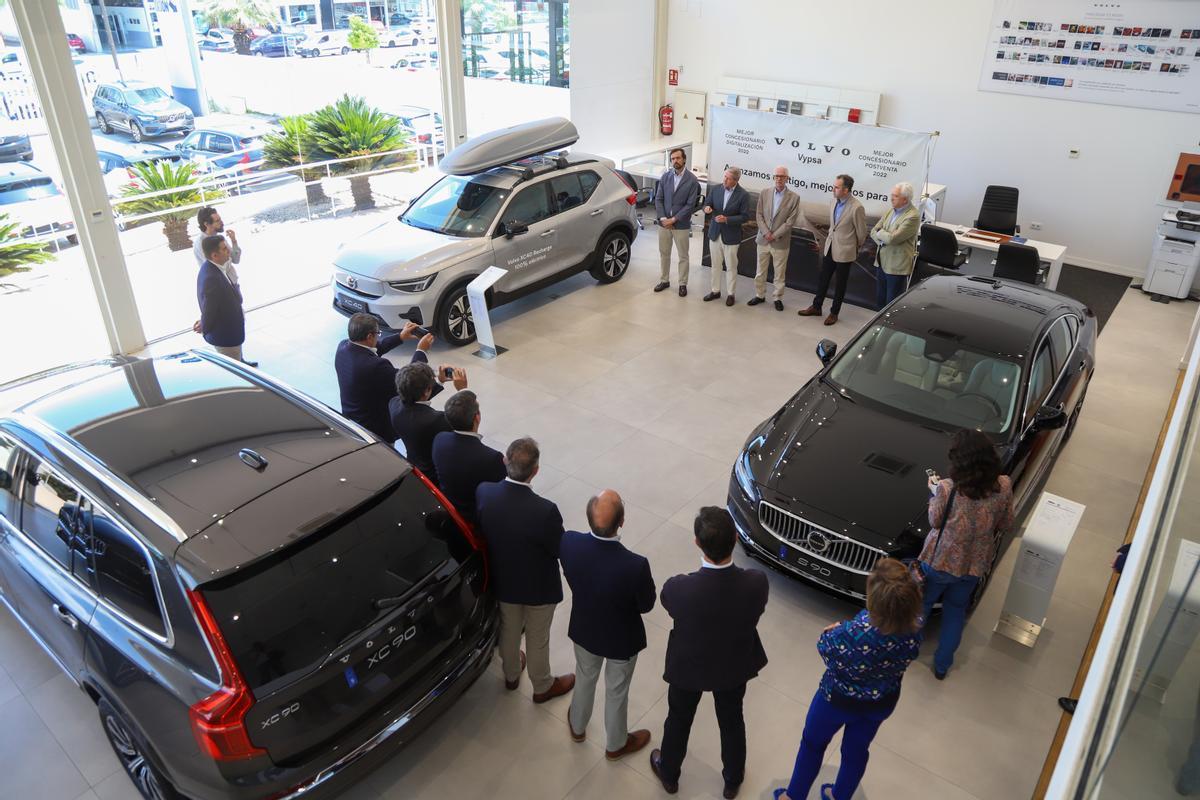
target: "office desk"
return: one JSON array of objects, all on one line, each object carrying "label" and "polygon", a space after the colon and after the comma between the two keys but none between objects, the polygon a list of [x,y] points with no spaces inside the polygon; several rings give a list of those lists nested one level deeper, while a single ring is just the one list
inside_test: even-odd
[{"label": "office desk", "polygon": [[[1048,262],[1050,266],[1047,278],[1046,287],[1052,290],[1056,290],[1061,272],[1066,251],[1065,246],[1048,243],[1028,239],[1021,243],[1033,247],[1037,250],[1041,261]],[[994,253],[998,251],[998,243],[988,240],[975,238],[965,235],[971,228],[970,226],[958,225],[943,221],[939,221],[934,224],[953,232],[960,247],[976,248]]]}]

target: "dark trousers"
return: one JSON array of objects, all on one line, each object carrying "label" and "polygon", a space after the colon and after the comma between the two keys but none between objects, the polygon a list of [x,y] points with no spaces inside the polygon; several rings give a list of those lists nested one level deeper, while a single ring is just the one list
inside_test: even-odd
[{"label": "dark trousers", "polygon": [[831,278],[836,274],[836,280],[834,297],[830,312],[834,315],[839,315],[846,290],[849,272],[854,262],[837,262],[833,260],[831,253],[826,253],[823,257],[817,292],[812,301],[812,307],[820,311],[827,294]]},{"label": "dark trousers", "polygon": [[865,772],[869,757],[869,747],[881,724],[893,711],[894,707],[869,711],[848,711],[833,706],[819,688],[810,705],[792,777],[787,788],[788,798],[807,798],[822,764],[827,746],[838,730],[844,728],[841,746],[841,760],[833,792],[834,800],[849,800],[854,795]]},{"label": "dark trousers", "polygon": [[877,288],[877,306],[881,309],[905,291],[909,275],[895,275],[884,272],[882,268],[877,266],[876,270]]},{"label": "dark trousers", "polygon": [[[743,782],[747,749],[743,707],[746,686],[743,684],[735,689],[712,691],[720,735],[723,780],[726,785],[737,786]],[[680,689],[672,685],[668,692],[668,714],[665,722],[661,750],[661,771],[663,778],[669,782],[678,782],[696,710],[703,692]]]}]

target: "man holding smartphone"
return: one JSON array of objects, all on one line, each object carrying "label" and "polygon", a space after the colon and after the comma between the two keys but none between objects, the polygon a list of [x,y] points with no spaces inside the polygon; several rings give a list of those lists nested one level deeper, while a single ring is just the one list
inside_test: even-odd
[{"label": "man holding smartphone", "polygon": [[[427,352],[434,341],[433,335],[409,321],[399,333],[382,334],[378,318],[366,313],[356,313],[349,319],[346,339],[339,343],[335,356],[335,368],[338,380],[342,414],[391,444],[397,438],[389,418],[388,403],[397,394],[395,379],[397,368],[384,356],[407,340],[419,339],[412,358],[412,362],[428,362]],[[443,388],[437,385],[435,394]]]},{"label": "man holding smartphone", "polygon": [[405,455],[410,462],[437,485],[438,479],[432,452],[434,439],[438,433],[453,430],[443,411],[431,408],[429,400],[443,388],[437,384],[452,382],[458,391],[468,388],[466,370],[441,364],[435,374],[427,363],[414,362],[404,366],[396,373],[395,384],[397,395],[390,400],[388,406],[392,428],[403,443]]}]

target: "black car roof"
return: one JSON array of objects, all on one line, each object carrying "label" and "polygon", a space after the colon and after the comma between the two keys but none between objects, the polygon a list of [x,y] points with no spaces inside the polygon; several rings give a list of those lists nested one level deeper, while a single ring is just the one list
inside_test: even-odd
[{"label": "black car roof", "polygon": [[1038,333],[1053,319],[1068,311],[1082,316],[1088,312],[1083,305],[1063,295],[1019,282],[989,278],[958,276],[933,276],[914,286],[887,315],[889,323],[901,329],[925,332],[935,331],[944,338],[952,338],[975,350],[1013,358],[1028,354]]},{"label": "black car roof", "polygon": [[[367,446],[370,441],[349,425],[285,395],[262,378],[203,353],[190,352],[152,359],[130,359],[80,365],[78,382],[70,383],[71,372],[45,381],[51,393],[20,406],[16,419],[31,418],[74,443],[175,522],[184,537],[192,536],[257,497],[316,467]],[[257,471],[238,458],[243,447],[251,449],[268,460],[267,467]],[[21,386],[25,396],[38,385]]]}]

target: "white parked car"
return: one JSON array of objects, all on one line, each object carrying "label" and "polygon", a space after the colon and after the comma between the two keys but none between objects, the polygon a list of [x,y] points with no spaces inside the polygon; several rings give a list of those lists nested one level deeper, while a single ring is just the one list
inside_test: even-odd
[{"label": "white parked car", "polygon": [[637,227],[633,190],[613,171],[611,162],[598,157],[563,151],[579,138],[574,125],[566,119],[554,118],[495,131],[465,142],[439,163],[445,176],[410,203],[398,220],[386,223],[338,250],[332,284],[334,308],[344,314],[371,313],[389,328],[399,328],[408,320],[435,329],[443,340],[457,347],[475,339],[474,323],[466,294],[466,285],[493,264],[508,271],[489,291],[489,306],[500,305],[585,270],[601,283],[617,282],[626,272]]},{"label": "white parked car", "polygon": [[351,52],[348,39],[348,32],[343,30],[332,30],[330,31],[316,31],[308,35],[297,47],[297,52],[304,57],[317,57],[323,55],[345,55]]}]

